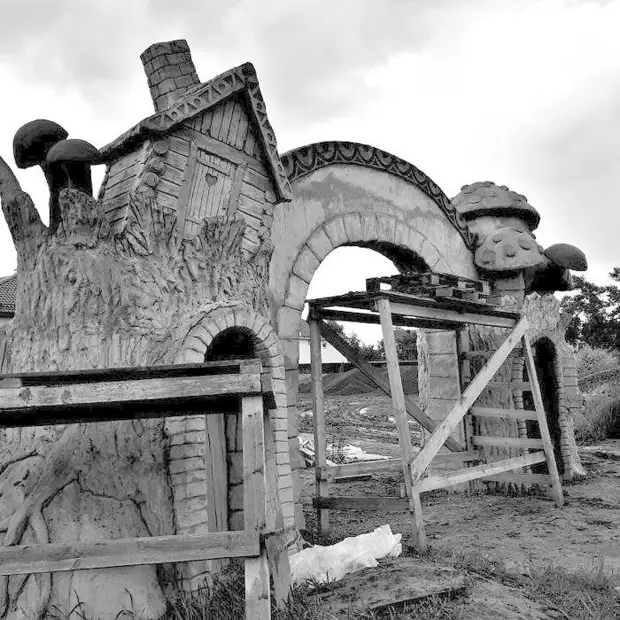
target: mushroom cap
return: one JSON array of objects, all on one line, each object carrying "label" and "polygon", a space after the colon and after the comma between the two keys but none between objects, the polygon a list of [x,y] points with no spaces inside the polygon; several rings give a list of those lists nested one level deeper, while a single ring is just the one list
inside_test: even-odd
[{"label": "mushroom cap", "polygon": [[44,161],[50,147],[67,137],[68,133],[63,127],[52,121],[44,119],[38,119],[29,122],[19,128],[14,137],[13,144],[14,157],[18,168],[26,168],[40,164]]},{"label": "mushroom cap", "polygon": [[50,149],[47,155],[46,160],[48,164],[78,162],[91,165],[100,163],[101,157],[99,150],[87,141],[76,139],[67,139],[59,142]]},{"label": "mushroom cap", "polygon": [[475,264],[482,270],[491,272],[514,271],[541,264],[546,260],[542,252],[542,248],[528,232],[523,229],[508,227],[500,227],[485,237],[475,254]]},{"label": "mushroom cap", "polygon": [[576,247],[569,244],[559,243],[548,247],[544,250],[544,254],[555,264],[565,269],[571,269],[575,271],[586,271],[588,267],[586,256],[583,251]]},{"label": "mushroom cap", "polygon": [[469,220],[482,215],[515,215],[523,219],[533,231],[539,224],[540,216],[537,210],[528,203],[526,197],[513,191],[509,190],[507,186],[498,186],[492,182],[486,181],[463,186],[460,193],[451,200],[462,219]]}]

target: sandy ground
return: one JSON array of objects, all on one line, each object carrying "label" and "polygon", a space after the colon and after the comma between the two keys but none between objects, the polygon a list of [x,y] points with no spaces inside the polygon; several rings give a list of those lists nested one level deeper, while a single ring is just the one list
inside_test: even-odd
[{"label": "sandy ground", "polygon": [[[422,499],[425,527],[432,547],[448,550],[480,551],[491,558],[502,560],[507,569],[527,574],[531,568],[544,569],[551,564],[570,569],[597,569],[603,562],[603,568],[620,586],[620,440],[609,440],[598,446],[586,446],[579,451],[588,474],[585,482],[563,486],[567,504],[559,510],[548,498],[539,496],[511,497],[498,495],[453,493],[424,494]],[[367,451],[388,456],[398,456],[397,438],[389,418],[391,411],[388,399],[377,394],[329,398],[328,409],[328,428],[334,434],[346,437],[348,443],[362,447]],[[384,523],[389,523],[393,532],[409,535],[410,521],[407,513],[386,513],[350,511],[332,511],[330,518],[331,532],[339,538],[367,532]],[[395,476],[375,476],[369,480],[334,484],[330,486],[330,495],[347,496],[398,495],[400,478]],[[314,492],[314,469],[307,469],[302,474],[302,499],[304,503],[308,530],[315,530],[315,512],[311,505]],[[307,414],[301,430],[311,431],[312,421]],[[309,401],[300,402],[300,411],[309,410]]]}]

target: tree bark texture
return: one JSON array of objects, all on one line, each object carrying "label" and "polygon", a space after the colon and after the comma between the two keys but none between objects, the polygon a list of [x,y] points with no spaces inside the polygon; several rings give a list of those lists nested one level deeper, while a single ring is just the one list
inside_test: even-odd
[{"label": "tree bark texture", "polygon": [[[211,308],[224,304],[245,307],[268,317],[266,287],[271,246],[268,237],[252,259],[243,258],[240,247],[246,224],[240,220],[220,217],[204,220],[200,235],[184,241],[176,228],[176,218],[148,197],[137,192],[130,197],[130,212],[123,230],[114,234],[100,204],[93,198],[73,190],[62,190],[59,200],[59,228],[53,235],[47,230],[29,196],[23,192],[7,164],[0,159],[0,199],[18,255],[18,290],[15,317],[0,333],[0,369],[2,373],[172,364],[189,330]],[[175,525],[168,459],[168,444],[163,419],[0,430],[0,544],[9,545],[174,534]],[[165,612],[165,595],[175,576],[173,566],[141,566],[135,567],[25,576],[0,577],[0,619],[40,618],[54,606],[67,614],[76,604],[86,617],[113,618],[123,609],[133,610],[138,617],[154,618]]]}]

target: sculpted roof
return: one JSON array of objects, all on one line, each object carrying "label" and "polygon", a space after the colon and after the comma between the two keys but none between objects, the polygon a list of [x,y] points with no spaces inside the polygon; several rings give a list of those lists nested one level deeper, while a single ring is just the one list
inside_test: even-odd
[{"label": "sculpted roof", "polygon": [[498,186],[492,182],[486,181],[463,186],[460,193],[452,199],[452,203],[463,219],[468,220],[483,215],[513,215],[523,218],[533,230],[539,225],[540,215],[537,210],[528,203],[526,197],[511,190],[506,186]]},{"label": "sculpted roof", "polygon": [[237,93],[244,96],[248,111],[257,129],[270,170],[281,200],[291,201],[292,194],[288,178],[279,156],[275,133],[269,122],[255,69],[251,63],[246,63],[227,71],[206,82],[198,84],[186,90],[185,94],[164,109],[144,119],[100,150],[104,162],[108,162],[134,149],[136,145],[151,137],[170,132],[177,126],[219,104]]}]

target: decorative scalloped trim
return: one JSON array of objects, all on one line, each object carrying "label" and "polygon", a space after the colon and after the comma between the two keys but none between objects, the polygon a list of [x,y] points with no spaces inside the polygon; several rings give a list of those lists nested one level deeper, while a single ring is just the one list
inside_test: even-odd
[{"label": "decorative scalloped trim", "polygon": [[412,184],[433,200],[461,235],[469,249],[474,249],[474,236],[469,231],[449,199],[437,184],[415,166],[391,154],[369,145],[350,142],[329,141],[307,145],[283,154],[280,159],[284,166],[290,182],[321,168],[335,164],[353,164],[388,172]]},{"label": "decorative scalloped trim", "polygon": [[281,201],[292,201],[292,193],[287,175],[279,156],[275,134],[266,114],[266,107],[260,89],[256,71],[251,63],[246,63],[223,73],[209,81],[188,90],[186,94],[164,110],[144,119],[112,142],[100,149],[103,159],[109,161],[117,157],[149,137],[169,132],[177,126],[216,105],[238,92],[245,92],[252,115],[262,140],[264,152],[270,166],[274,181]]}]

